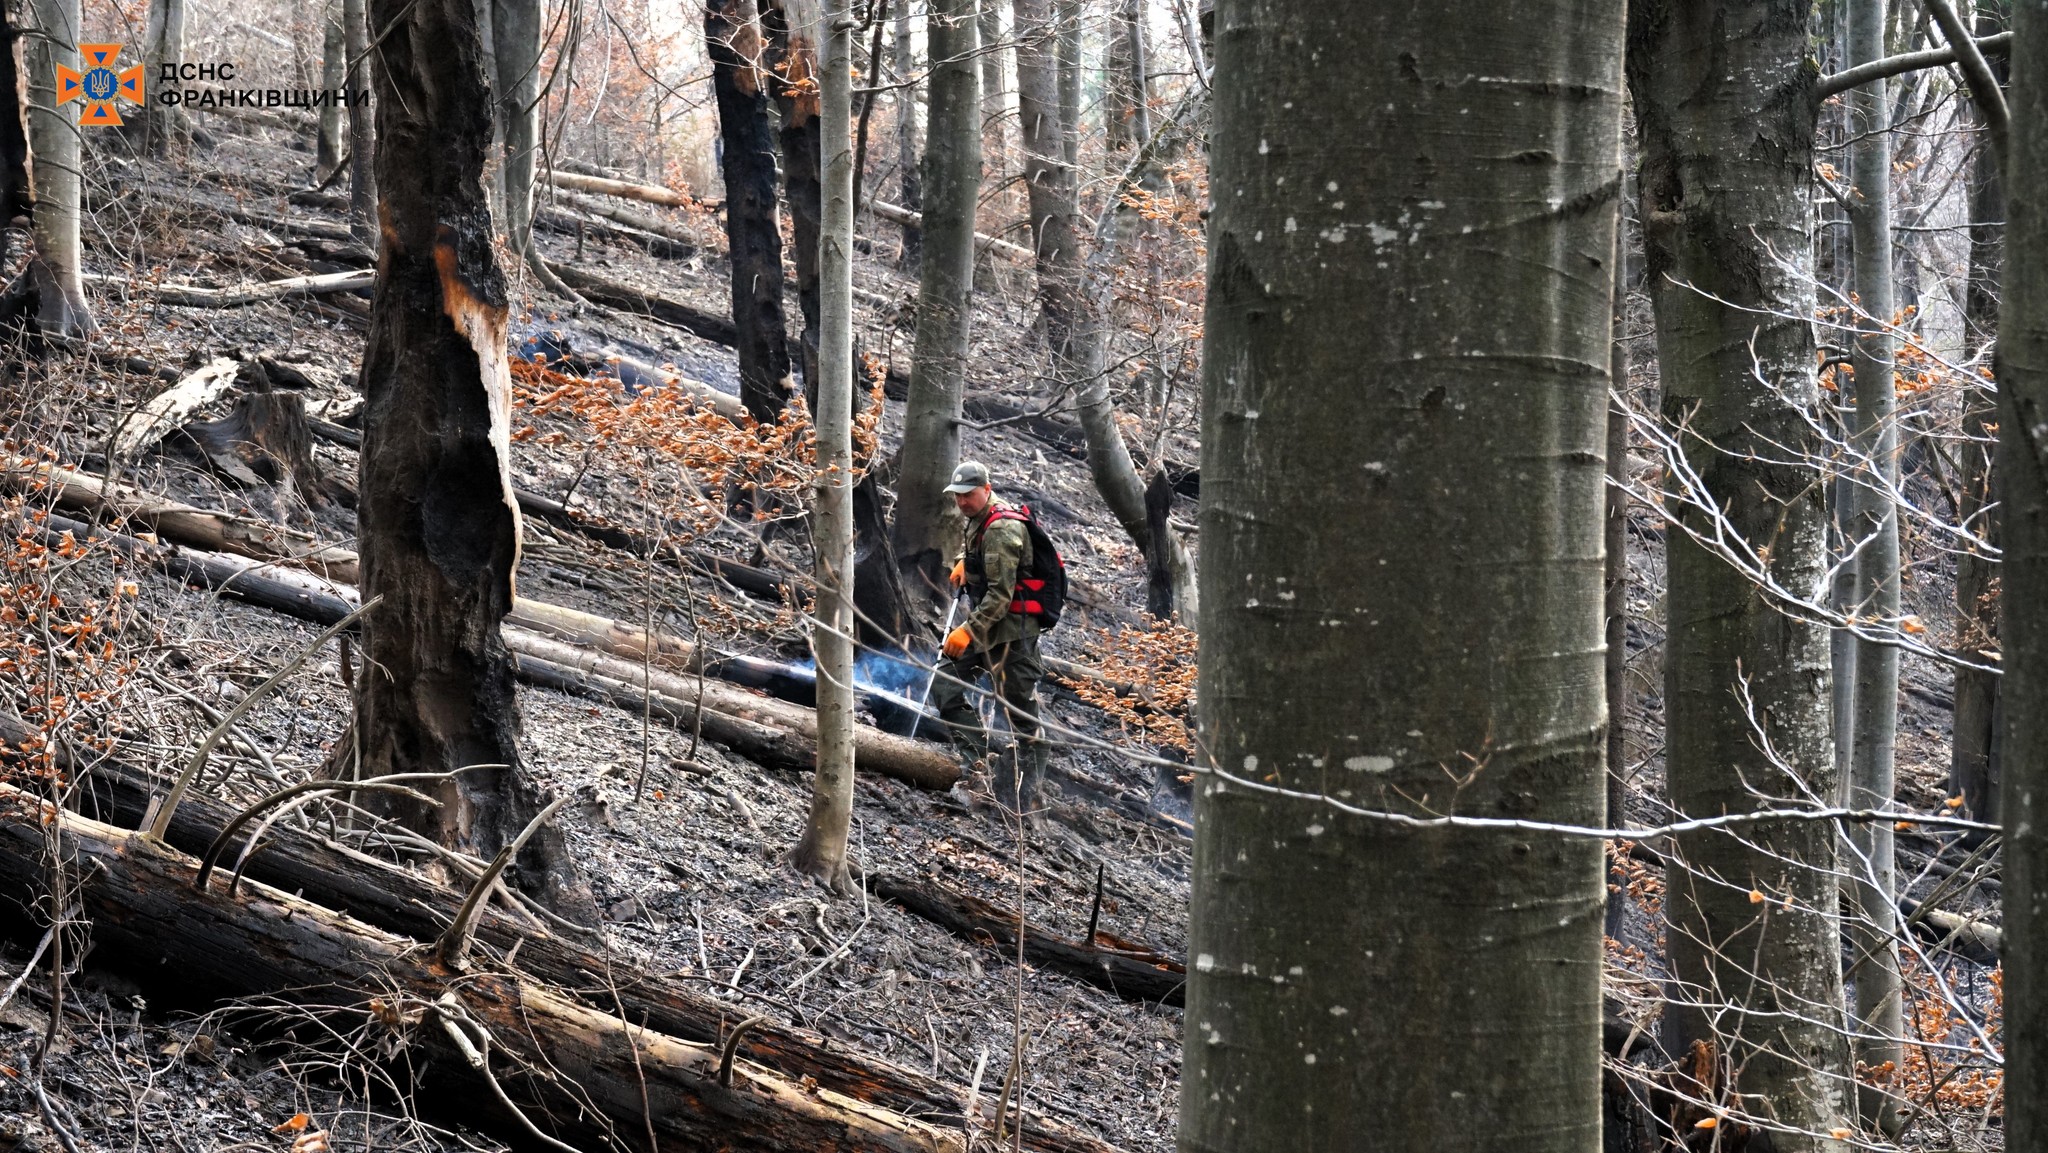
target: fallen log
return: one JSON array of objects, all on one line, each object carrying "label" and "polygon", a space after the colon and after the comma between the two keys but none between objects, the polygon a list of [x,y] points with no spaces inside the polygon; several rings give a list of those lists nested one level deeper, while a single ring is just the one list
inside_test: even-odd
[{"label": "fallen log", "polygon": [[1981,965],[1994,966],[2000,962],[2004,943],[2002,929],[1983,920],[1966,917],[1940,909],[1925,908],[1910,898],[1901,898],[1898,903],[1901,913],[1909,920],[1912,931],[1930,946],[1951,949],[1960,955]]},{"label": "fallen log", "polygon": [[673,207],[690,207],[694,202],[693,198],[665,187],[564,171],[557,168],[546,171],[546,182],[556,187],[574,191],[614,196]]},{"label": "fallen log", "polygon": [[657,259],[686,260],[698,254],[698,245],[678,241],[628,225],[590,217],[598,214],[578,215],[559,209],[541,209],[534,214],[534,226],[569,236],[592,234],[602,239],[612,239],[632,244]]},{"label": "fallen log", "polygon": [[729,347],[737,344],[737,330],[728,316],[650,293],[567,264],[548,262],[547,267],[566,283],[592,301],[616,309],[646,315],[690,332],[704,339]]},{"label": "fallen log", "polygon": [[299,296],[359,291],[371,289],[376,281],[374,268],[288,278],[230,288],[214,289],[200,286],[167,284],[154,286],[158,300],[164,304],[221,308]]},{"label": "fallen log", "polygon": [[232,386],[240,369],[240,363],[233,358],[219,357],[179,380],[171,387],[153,397],[121,422],[114,433],[111,455],[122,461],[132,460],[145,449],[159,441],[198,409],[218,398]]},{"label": "fallen log", "polygon": [[[1036,258],[1029,248],[976,232],[973,239],[977,247],[995,253],[1013,262],[1023,264],[1035,264]],[[870,202],[870,207],[878,218],[911,228],[922,227],[923,213],[889,203],[876,200]]]},{"label": "fallen log", "polygon": [[284,996],[359,1015],[364,1027],[431,1062],[444,1100],[508,1136],[524,1128],[497,1099],[500,1089],[524,1109],[525,1121],[581,1149],[640,1150],[651,1128],[657,1150],[825,1150],[918,1153],[965,1150],[965,1136],[743,1060],[722,1069],[719,1047],[633,1027],[515,974],[482,971],[450,972],[414,942],[260,883],[229,897],[221,886],[195,891],[196,860],[140,835],[48,807],[18,790],[0,785],[0,893],[24,914],[7,917],[10,930],[30,929],[46,870],[47,836],[54,832],[77,861],[78,898],[91,922],[100,962],[121,968],[161,999],[189,1004],[241,997]]},{"label": "fallen log", "polygon": [[584,196],[565,194],[560,198],[562,202],[580,211],[601,217],[614,223],[670,241],[679,248],[686,247],[693,252],[700,247],[696,237],[686,231],[675,228],[663,221],[629,208]]},{"label": "fallen log", "polygon": [[[518,662],[514,670],[549,688],[585,688],[607,700],[619,701],[622,687],[654,693],[665,716],[693,723],[697,708],[706,709],[706,732],[731,732],[743,751],[758,749],[777,767],[808,768],[815,764],[816,710],[706,678],[703,682],[658,670],[645,670],[639,662],[593,653],[508,623],[501,631],[508,650],[530,660]],[[197,581],[257,604],[323,625],[332,625],[355,610],[359,599],[354,587],[245,558],[168,547],[52,515],[45,529],[49,534],[72,532],[76,538],[105,537],[120,551],[183,579]],[[889,776],[926,789],[946,790],[959,778],[959,764],[944,747],[890,734],[868,725],[855,726],[856,768]],[[725,717],[748,723],[753,729],[726,724]],[[552,616],[559,628],[563,609]],[[551,670],[533,660],[563,667]]]},{"label": "fallen log", "polygon": [[[1182,1006],[1186,981],[1186,968],[1179,959],[1097,932],[1097,940],[1083,945],[1053,936],[1025,923],[1023,953],[1028,962],[1112,992],[1128,1000]],[[867,880],[872,893],[964,938],[994,947],[1006,957],[1015,958],[1019,920],[1013,913],[931,881],[874,873]]]},{"label": "fallen log", "polygon": [[[511,953],[511,966],[603,1013],[623,1010],[628,1019],[655,1032],[706,1044],[720,1042],[739,1012],[738,1006],[647,973],[567,938],[531,931],[496,909],[486,908],[475,932],[477,949],[488,961],[500,963]],[[425,876],[280,824],[267,833],[265,846],[248,859],[246,876],[397,935],[423,941],[438,938],[452,918],[464,895]],[[749,1032],[736,1049],[740,1056],[795,1078],[812,1077],[825,1088],[890,1109],[957,1126],[965,1117],[969,1095],[960,1087],[862,1053],[810,1030],[769,1020]],[[123,828],[140,826],[161,783],[143,769],[116,759],[98,758],[88,773],[79,794],[82,814]],[[197,793],[187,793],[167,831],[167,843],[195,857],[204,852],[235,815],[231,809]],[[1112,1147],[1044,1117],[1032,1116],[1026,1128],[1024,1147],[1044,1153],[1111,1153]],[[32,736],[22,723],[0,710],[0,739],[16,743]],[[992,1121],[992,1100],[984,1093],[979,1113]]]},{"label": "fallen log", "polygon": [[0,483],[16,491],[48,492],[57,508],[89,514],[102,510],[185,545],[218,553],[228,553],[268,562],[284,561],[352,584],[359,576],[359,564],[355,552],[321,542],[317,538],[269,522],[221,511],[201,509],[52,464],[10,454],[0,466]]}]

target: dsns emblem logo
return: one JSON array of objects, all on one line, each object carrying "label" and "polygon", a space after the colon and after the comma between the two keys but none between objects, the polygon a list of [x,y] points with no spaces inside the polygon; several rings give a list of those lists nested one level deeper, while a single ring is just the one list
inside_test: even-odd
[{"label": "dsns emblem logo", "polygon": [[116,105],[116,97],[138,104],[143,103],[145,66],[140,64],[116,73],[112,66],[122,49],[120,44],[84,44],[80,46],[81,59],[87,66],[83,73],[61,65],[56,68],[58,105],[75,100],[85,101],[80,123],[95,126],[120,126],[123,122]]}]

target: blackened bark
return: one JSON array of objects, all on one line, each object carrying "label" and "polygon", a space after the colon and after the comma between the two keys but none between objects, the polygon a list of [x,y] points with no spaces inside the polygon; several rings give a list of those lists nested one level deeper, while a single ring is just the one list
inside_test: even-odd
[{"label": "blackened bark", "polygon": [[769,98],[764,84],[760,20],[753,0],[713,0],[705,8],[705,29],[719,119],[732,304],[743,403],[755,420],[772,424],[795,392],[785,330],[782,247],[777,215],[775,142],[769,120]]},{"label": "blackened bark", "polygon": [[[2048,1084],[2048,898],[2048,732],[2048,193],[2037,176],[2048,164],[2048,10],[2030,1],[2015,5],[2010,142],[2004,292],[1999,331],[1999,489],[2005,513],[2000,635],[2005,677],[2002,689],[2005,857],[2005,1082],[2016,1087]],[[2048,1094],[2022,1090],[2008,1095],[2005,1117],[2006,1149],[2025,1150],[2048,1147]]]},{"label": "blackened bark", "polygon": [[[499,626],[511,606],[521,527],[510,477],[506,285],[493,250],[493,230],[482,179],[491,142],[492,100],[472,0],[372,0],[371,20],[395,31],[384,40],[375,74],[379,148],[375,157],[383,226],[378,282],[361,375],[366,401],[359,504],[363,594],[384,599],[366,618],[363,645],[367,673],[358,682],[357,736],[365,775],[503,766],[466,772],[434,789],[441,808],[398,804],[398,815],[442,842],[489,858],[514,837],[542,807],[540,793],[520,767],[512,665]],[[516,883],[561,908],[587,904],[559,831],[544,828],[513,865]]]},{"label": "blackened bark", "polygon": [[[1641,142],[1640,194],[1648,281],[1655,306],[1664,413],[1735,534],[1767,549],[1773,579],[1785,588],[1818,589],[1824,569],[1827,508],[1820,476],[1800,461],[1814,459],[1806,410],[1817,404],[1810,235],[1816,67],[1809,55],[1811,5],[1804,0],[1630,0],[1627,68]],[[1669,1051],[1684,1054],[1698,1041],[1714,1053],[1724,1091],[1741,1093],[1772,1120],[1770,1135],[1780,1153],[1840,1148],[1827,1134],[1847,1122],[1847,1055],[1838,1020],[1842,998],[1834,829],[1811,821],[1756,826],[1742,837],[1704,831],[1675,839],[1682,865],[1667,881],[1667,931],[1675,1004],[1665,1013]],[[1690,509],[1668,536],[1667,772],[1670,802],[1687,816],[1754,810],[1836,796],[1838,782],[1830,739],[1829,639],[1825,628],[1781,612],[1740,570],[1682,530],[1717,531]],[[1766,755],[1754,726],[1765,725],[1773,755]]]},{"label": "blackened bark", "polygon": [[1209,266],[1202,404],[1201,720],[1206,772],[1197,777],[1180,1149],[1185,1151],[1390,1149],[1580,1153],[1599,1144],[1601,853],[1598,841],[1500,830],[1397,828],[1369,812],[1432,810],[1580,823],[1602,813],[1601,516],[1621,78],[1621,3],[1551,0],[1468,5],[1454,21],[1425,5],[1343,5],[1314,0],[1226,0],[1218,6]]},{"label": "blackened bark", "polygon": [[[1950,794],[1963,797],[1963,811],[1975,819],[1994,824],[1999,823],[1999,744],[1995,716],[2002,677],[1990,670],[1956,668]],[[1965,300],[1966,335],[1974,360],[1993,347],[1998,317],[2005,203],[1997,156],[1990,148],[1979,148],[1970,175],[1970,273]],[[1958,518],[1994,548],[1999,547],[2003,516],[1997,501],[1995,472],[1992,466],[1996,399],[1988,390],[1965,394],[1960,461]],[[1997,646],[1997,566],[1991,558],[1970,548],[1956,558],[1957,647],[1977,665],[1991,665]],[[1981,4],[1977,29],[1980,37],[2001,31],[2006,23],[2001,4]],[[2008,60],[2001,58],[1988,61],[2002,84],[2006,79]]]}]

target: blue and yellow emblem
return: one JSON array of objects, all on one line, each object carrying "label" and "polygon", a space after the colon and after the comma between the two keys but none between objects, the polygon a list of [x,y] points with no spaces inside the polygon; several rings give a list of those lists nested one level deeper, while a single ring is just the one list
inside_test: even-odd
[{"label": "blue and yellow emblem", "polygon": [[145,66],[139,64],[116,73],[113,66],[122,48],[120,44],[85,44],[80,46],[81,60],[86,66],[83,72],[60,65],[56,68],[57,103],[61,105],[73,100],[85,101],[80,124],[98,126],[120,126],[123,122],[117,108],[117,99],[143,104]]}]

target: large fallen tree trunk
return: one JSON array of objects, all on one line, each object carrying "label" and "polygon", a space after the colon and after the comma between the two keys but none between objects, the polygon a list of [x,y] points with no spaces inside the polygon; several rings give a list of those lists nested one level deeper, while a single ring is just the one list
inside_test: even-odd
[{"label": "large fallen tree trunk", "polygon": [[89,514],[102,510],[190,547],[270,561],[281,561],[300,565],[338,581],[354,582],[360,573],[356,553],[269,522],[190,506],[73,470],[22,457],[8,456],[0,467],[0,483],[17,491],[47,491],[58,508]]},{"label": "large fallen tree trunk", "polygon": [[[1124,999],[1182,1006],[1186,982],[1185,966],[1179,959],[1098,933],[1096,942],[1081,944],[1052,936],[1026,923],[1023,928],[1025,961],[1113,992]],[[1019,919],[1011,912],[929,881],[875,873],[867,879],[871,890],[879,897],[969,940],[994,946],[1007,957],[1015,957]]]},{"label": "large fallen tree trunk", "polygon": [[252,883],[231,897],[218,885],[194,889],[197,861],[140,835],[48,807],[13,788],[0,787],[0,894],[24,912],[6,919],[16,930],[33,926],[46,870],[46,836],[57,836],[82,879],[76,892],[104,963],[121,967],[161,998],[189,1004],[234,997],[289,996],[359,1016],[362,1028],[394,1034],[396,1043],[430,1062],[444,1102],[509,1136],[524,1128],[497,1099],[497,1086],[523,1107],[527,1120],[580,1149],[640,1150],[650,1129],[659,1153],[666,1150],[853,1151],[916,1153],[966,1149],[965,1136],[742,1060],[722,1070],[719,1048],[632,1026],[511,973],[451,972],[415,943],[268,886]]},{"label": "large fallen tree trunk", "polygon": [[[716,739],[725,732],[743,754],[760,754],[774,767],[807,768],[814,764],[817,721],[812,709],[707,678],[702,681],[644,667],[641,663],[582,649],[509,623],[503,630],[506,647],[522,658],[514,667],[528,680],[565,691],[582,691],[635,708],[644,707],[644,699],[621,690],[651,690],[663,716],[690,725],[701,708],[706,714],[705,731]],[[70,531],[77,539],[103,535],[121,552],[183,579],[217,587],[241,599],[320,624],[332,625],[355,610],[359,601],[354,587],[236,556],[167,547],[51,515],[46,530],[54,534]],[[945,748],[860,725],[855,733],[857,767],[924,788],[944,791],[959,778],[959,764]],[[545,605],[550,628],[560,631],[565,620],[604,621]]]},{"label": "large fallen tree trunk", "polygon": [[229,307],[295,296],[367,290],[374,285],[375,275],[373,268],[353,271],[303,276],[219,289],[188,285],[163,284],[155,287],[158,301],[165,304],[210,307]]},{"label": "large fallen tree trunk", "polygon": [[574,191],[614,196],[673,207],[688,207],[694,202],[691,197],[664,187],[563,171],[557,169],[546,172],[547,183],[557,187]]},{"label": "large fallen tree trunk", "polygon": [[[688,1041],[717,1044],[743,1012],[742,1007],[640,971],[565,937],[534,932],[497,909],[486,908],[474,934],[478,953],[497,962],[511,954],[512,966],[600,1011],[623,1012],[639,1026]],[[452,919],[463,895],[420,874],[332,844],[294,828],[275,825],[246,864],[246,876],[391,933],[423,941],[437,938]],[[794,1078],[810,1077],[823,1087],[885,1108],[955,1125],[964,1118],[969,1096],[962,1088],[861,1053],[810,1030],[775,1022],[761,1022],[739,1042],[738,1055]],[[140,825],[162,783],[137,766],[100,759],[84,779],[80,807],[90,817],[125,828]],[[193,856],[203,854],[235,815],[231,809],[197,793],[188,793],[167,831],[167,843]],[[1108,1153],[1112,1147],[1047,1119],[1029,1118],[1024,1147],[1046,1153]],[[32,736],[20,722],[0,711],[0,739],[15,743]],[[979,1112],[992,1117],[992,1100],[984,1093]],[[210,885],[218,890],[228,883],[217,874]]]}]

